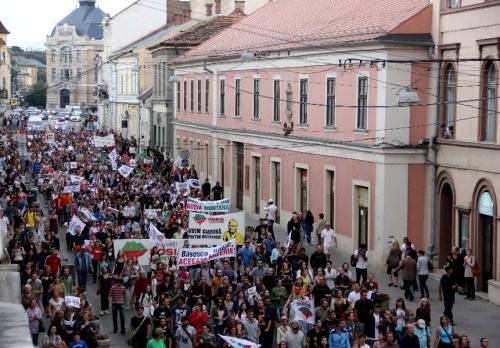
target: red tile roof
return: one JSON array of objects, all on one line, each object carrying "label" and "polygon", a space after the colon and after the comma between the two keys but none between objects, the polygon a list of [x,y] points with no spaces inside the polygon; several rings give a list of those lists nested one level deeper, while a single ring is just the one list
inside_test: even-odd
[{"label": "red tile roof", "polygon": [[10,34],[10,33],[5,27],[0,20],[0,33],[3,34]]},{"label": "red tile roof", "polygon": [[428,0],[313,0],[276,0],[264,6],[218,35],[204,42],[194,49],[177,58],[177,62],[201,59],[218,56],[233,56],[238,55],[245,51],[260,51],[328,44],[373,40],[386,34],[427,7],[429,2]]},{"label": "red tile roof", "polygon": [[161,43],[161,45],[168,46],[174,46],[178,47],[183,46],[196,46],[215,36],[224,30],[241,20],[245,15],[240,8],[236,8],[230,15],[219,15],[212,17],[205,21],[198,24],[184,32],[181,33],[172,38]]}]

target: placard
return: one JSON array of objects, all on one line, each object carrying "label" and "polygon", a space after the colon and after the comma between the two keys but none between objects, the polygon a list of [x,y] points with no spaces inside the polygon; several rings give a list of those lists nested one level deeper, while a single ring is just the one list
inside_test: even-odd
[{"label": "placard", "polygon": [[118,167],[118,171],[123,177],[127,177],[132,173],[133,169],[132,167],[126,165],[122,165],[119,169]]},{"label": "placard", "polygon": [[153,219],[153,218],[158,216],[157,211],[156,209],[145,209],[144,212],[147,218],[149,219]]},{"label": "placard", "polygon": [[189,220],[188,224],[189,228],[188,233],[190,244],[195,245],[215,245],[225,243],[235,238],[237,245],[242,245],[244,241],[245,217],[245,213],[241,212],[229,214],[217,215],[210,215],[202,213],[189,212]]},{"label": "placard", "polygon": [[230,211],[230,197],[222,200],[212,201],[202,201],[188,197],[186,205],[186,209],[189,211],[196,212],[211,213],[220,212],[222,213]]},{"label": "placard", "polygon": [[77,167],[77,162],[70,162],[70,168],[72,169],[76,169]]},{"label": "placard", "polygon": [[188,184],[189,183],[186,183],[176,182],[176,190],[179,194],[184,196],[188,196],[190,191]]},{"label": "placard", "polygon": [[107,147],[114,147],[115,145],[115,139],[113,134],[109,134],[109,135],[103,137],[101,136],[94,136],[93,139],[94,145],[96,148]]},{"label": "placard", "polygon": [[80,231],[81,233],[86,226],[86,224],[75,215],[74,214],[70,222],[67,232],[75,236],[77,227],[80,227]]},{"label": "placard", "polygon": [[80,299],[79,297],[71,296],[65,296],[65,301],[66,307],[80,308]]},{"label": "placard", "polygon": [[73,191],[73,186],[66,186],[65,185],[64,190],[63,192],[65,193],[69,193],[70,195]]},{"label": "placard", "polygon": [[135,215],[135,207],[131,206],[133,207],[125,206],[124,209],[124,216],[129,217],[134,217]]},{"label": "placard", "polygon": [[218,246],[209,248],[182,248],[179,253],[179,256],[177,264],[179,266],[185,266],[196,265],[209,261],[222,258],[236,257],[236,242],[234,239],[230,241]]}]

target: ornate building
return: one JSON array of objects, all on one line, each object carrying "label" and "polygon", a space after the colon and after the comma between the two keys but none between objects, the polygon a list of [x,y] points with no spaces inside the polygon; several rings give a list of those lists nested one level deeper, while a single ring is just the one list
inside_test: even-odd
[{"label": "ornate building", "polygon": [[11,78],[10,69],[10,53],[7,47],[7,37],[10,33],[0,21],[0,112],[4,112],[2,110],[6,108],[9,102]]},{"label": "ornate building", "polygon": [[46,41],[47,53],[47,81],[48,85],[47,96],[47,108],[57,107],[63,108],[67,105],[78,105],[85,109],[97,109],[97,100],[94,94],[97,85],[98,73],[95,67],[100,61],[98,57],[103,48],[103,30],[101,26],[105,13],[99,8],[95,6],[96,0],[79,0],[79,6],[57,24]]}]

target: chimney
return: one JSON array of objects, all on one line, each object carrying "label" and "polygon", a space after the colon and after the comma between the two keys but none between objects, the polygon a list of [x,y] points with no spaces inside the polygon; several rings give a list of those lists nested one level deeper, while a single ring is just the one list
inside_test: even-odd
[{"label": "chimney", "polygon": [[235,7],[235,9],[241,9],[244,14],[245,12],[245,0],[236,0],[234,1]]},{"label": "chimney", "polygon": [[221,0],[214,0],[215,2],[215,14],[221,14]]},{"label": "chimney", "polygon": [[191,21],[191,10],[189,9],[184,9],[183,12],[183,21],[184,23],[189,21],[190,19]]},{"label": "chimney", "polygon": [[182,16],[179,14],[175,14],[174,17],[174,26],[177,26],[182,24]]},{"label": "chimney", "polygon": [[206,7],[206,15],[207,17],[211,17],[213,13],[212,11],[213,5],[214,4],[209,3],[211,4],[207,4],[205,5]]}]

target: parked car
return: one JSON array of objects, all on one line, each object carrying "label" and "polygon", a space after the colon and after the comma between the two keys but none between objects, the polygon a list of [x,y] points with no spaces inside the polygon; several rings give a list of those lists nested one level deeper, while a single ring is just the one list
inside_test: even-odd
[{"label": "parked car", "polygon": [[31,130],[42,131],[45,129],[41,116],[32,116],[28,119],[27,126],[28,130]]},{"label": "parked car", "polygon": [[71,119],[70,118],[70,112],[64,111],[59,113],[58,112],[58,116],[62,116],[63,117],[67,120]]},{"label": "parked car", "polygon": [[43,111],[41,114],[42,120],[48,120],[49,118],[50,112],[48,111]]},{"label": "parked car", "polygon": [[75,122],[81,122],[81,116],[77,114],[72,114],[70,117],[70,121]]}]

